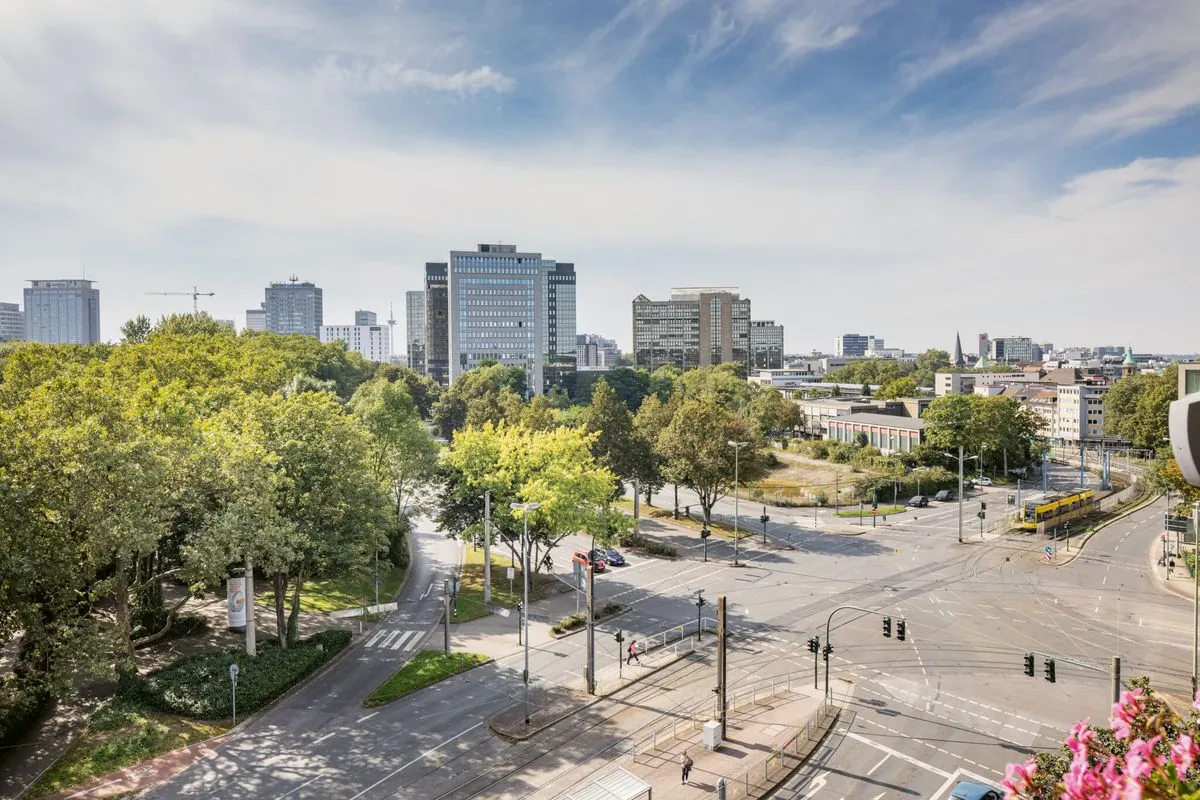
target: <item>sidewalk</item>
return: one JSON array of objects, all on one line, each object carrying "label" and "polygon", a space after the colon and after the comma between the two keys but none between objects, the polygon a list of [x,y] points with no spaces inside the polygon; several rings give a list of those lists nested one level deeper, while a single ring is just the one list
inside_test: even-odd
[{"label": "sidewalk", "polygon": [[90,800],[128,796],[152,786],[156,786],[170,779],[197,761],[214,756],[217,748],[230,734],[224,734],[218,737],[183,748],[168,752],[142,763],[100,776],[85,783],[48,796],[46,800]]}]

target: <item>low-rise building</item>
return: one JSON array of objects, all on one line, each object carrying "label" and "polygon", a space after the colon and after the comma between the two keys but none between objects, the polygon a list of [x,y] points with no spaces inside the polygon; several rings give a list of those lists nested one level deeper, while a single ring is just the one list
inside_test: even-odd
[{"label": "low-rise building", "polygon": [[827,422],[831,419],[860,413],[881,411],[881,404],[866,398],[852,398],[831,397],[827,398],[814,398],[794,400],[805,415],[804,434],[814,438],[824,438],[827,430]]},{"label": "low-rise building", "polygon": [[1099,385],[1079,384],[1075,385],[1058,385],[1057,390],[1057,423],[1056,438],[1062,443],[1075,443],[1083,441],[1103,439],[1105,434],[1105,422],[1104,399],[1108,385]]},{"label": "low-rise building", "polygon": [[973,373],[963,373],[959,372],[943,373],[935,373],[934,389],[936,398],[951,395],[962,395],[972,393],[977,375]]},{"label": "low-rise building", "polygon": [[870,445],[877,448],[883,453],[910,452],[918,447],[922,440],[925,423],[922,419],[874,413],[855,413],[826,419],[825,439],[841,442],[852,443],[856,441],[860,434],[865,434]]}]

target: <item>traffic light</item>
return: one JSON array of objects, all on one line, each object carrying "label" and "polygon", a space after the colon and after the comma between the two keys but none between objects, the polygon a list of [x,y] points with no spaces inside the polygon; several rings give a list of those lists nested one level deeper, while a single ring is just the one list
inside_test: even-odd
[{"label": "traffic light", "polygon": [[828,661],[830,656],[833,651],[832,646],[827,643],[824,647],[822,653],[825,660]]},{"label": "traffic light", "polygon": [[1044,676],[1046,680],[1052,683],[1056,682],[1055,660],[1049,658],[1045,660],[1044,669]]},{"label": "traffic light", "polygon": [[809,652],[816,654],[820,650],[819,641],[819,637],[813,636],[808,641],[808,648]]},{"label": "traffic light", "polygon": [[890,616],[885,616],[883,619],[883,636],[890,638],[892,635],[892,620]]},{"label": "traffic light", "polygon": [[622,631],[617,631],[614,637],[616,642],[619,644],[623,641],[624,637]]},{"label": "traffic light", "polygon": [[710,537],[711,533],[705,526],[700,533],[700,539],[704,540]]},{"label": "traffic light", "polygon": [[1026,676],[1033,677],[1035,674],[1035,656],[1031,653],[1027,653],[1024,657],[1024,672]]},{"label": "traffic light", "polygon": [[981,503],[981,511],[986,511],[987,507],[987,505],[986,501],[982,502]]},{"label": "traffic light", "polygon": [[906,623],[903,617],[897,621],[897,640],[901,641],[905,641],[906,635]]}]

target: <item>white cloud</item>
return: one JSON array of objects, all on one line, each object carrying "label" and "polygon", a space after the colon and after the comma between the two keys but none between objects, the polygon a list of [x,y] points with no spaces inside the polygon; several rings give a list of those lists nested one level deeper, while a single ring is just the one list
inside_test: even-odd
[{"label": "white cloud", "polygon": [[316,77],[323,87],[364,94],[384,93],[412,89],[422,89],[461,94],[476,94],[487,91],[505,93],[515,88],[516,81],[486,65],[470,70],[445,73],[410,67],[398,62],[371,62],[357,61],[348,63],[331,55],[317,66]]}]

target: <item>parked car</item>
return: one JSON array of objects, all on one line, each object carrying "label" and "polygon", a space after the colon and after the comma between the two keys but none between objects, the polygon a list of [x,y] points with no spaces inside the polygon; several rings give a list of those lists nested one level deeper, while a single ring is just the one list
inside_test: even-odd
[{"label": "parked car", "polygon": [[950,796],[950,800],[1002,800],[1004,795],[1001,789],[972,781],[960,781],[954,787]]},{"label": "parked car", "polygon": [[585,565],[592,564],[594,572],[601,572],[605,571],[607,563],[600,550],[584,551],[580,550],[573,553],[572,562]]},{"label": "parked car", "polygon": [[607,548],[603,554],[604,558],[609,565],[622,566],[626,564],[626,561],[623,555],[618,552],[615,548]]},{"label": "parked car", "polygon": [[940,502],[947,502],[957,500],[956,492],[953,490],[941,490],[935,494],[934,499]]},{"label": "parked car", "polygon": [[912,507],[927,507],[929,504],[929,497],[922,495],[918,495],[913,497],[908,501],[907,506]]},{"label": "parked car", "polygon": [[992,486],[993,483],[990,477],[985,476],[981,476],[974,482],[981,486]]}]

